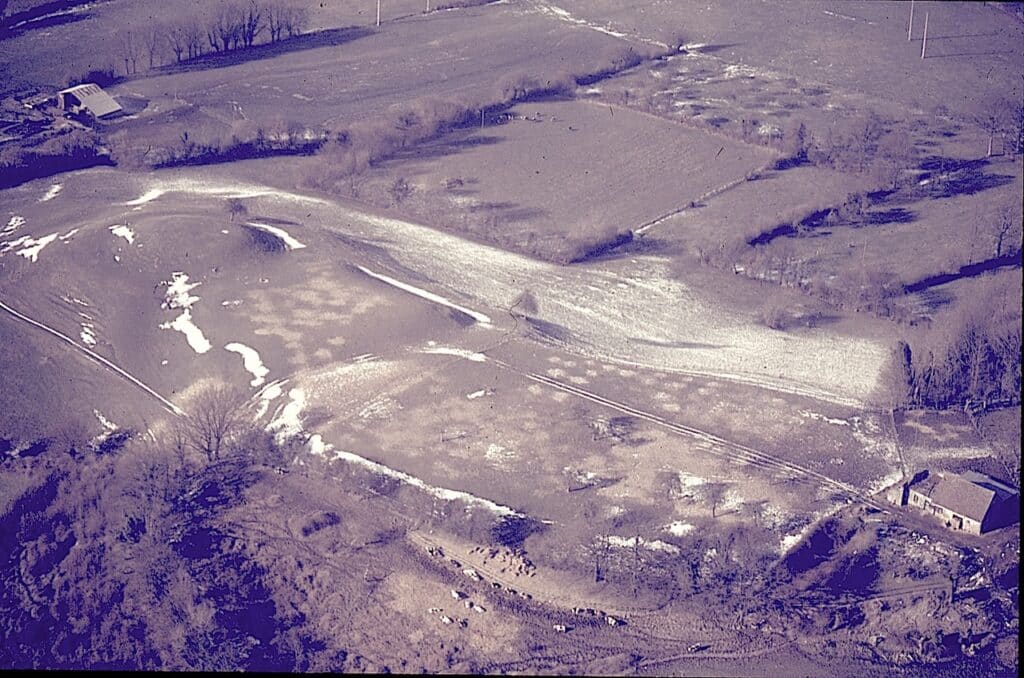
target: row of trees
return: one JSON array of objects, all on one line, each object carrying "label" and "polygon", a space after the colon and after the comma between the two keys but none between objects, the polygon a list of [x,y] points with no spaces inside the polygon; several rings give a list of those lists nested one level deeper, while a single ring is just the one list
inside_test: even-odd
[{"label": "row of trees", "polygon": [[[840,171],[870,175],[880,186],[889,189],[897,188],[908,170],[916,166],[918,155],[911,132],[905,126],[890,124],[872,111],[850,117],[836,117],[827,128],[812,132],[804,122],[797,120],[781,127],[769,124],[758,125],[755,121],[742,121],[741,134],[746,141],[760,140],[796,160],[834,168]],[[964,120],[987,133],[986,158],[996,154],[997,140],[1001,140],[1002,152],[1024,154],[1024,106],[1001,99],[979,102],[976,112]]]},{"label": "row of trees", "polygon": [[962,408],[972,418],[995,406],[1016,405],[1021,403],[1021,272],[1012,275],[985,280],[955,309],[937,318],[931,327],[900,343],[895,355],[894,384],[894,405],[943,409],[953,407]]},{"label": "row of trees", "polygon": [[127,29],[117,34],[116,45],[126,75],[137,73],[139,61],[145,56],[151,69],[164,64],[171,57],[178,63],[210,53],[226,52],[242,48],[251,47],[261,41],[273,43],[302,34],[309,23],[309,12],[305,7],[289,5],[285,0],[265,1],[250,0],[246,3],[238,2],[221,2],[214,14],[205,17],[191,16],[175,21],[156,24],[142,31]]}]

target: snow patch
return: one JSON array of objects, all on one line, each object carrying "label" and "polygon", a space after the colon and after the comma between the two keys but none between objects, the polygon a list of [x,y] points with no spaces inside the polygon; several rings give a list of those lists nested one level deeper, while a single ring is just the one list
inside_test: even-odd
[{"label": "snow patch", "polygon": [[47,191],[40,199],[39,202],[46,202],[51,200],[55,198],[61,191],[63,187],[60,183],[56,184],[53,184]]},{"label": "snow patch", "polygon": [[489,461],[496,463],[504,462],[515,457],[516,456],[514,451],[496,443],[490,443],[485,452],[485,458]]},{"label": "snow patch", "polygon": [[159,329],[172,329],[183,333],[192,349],[197,353],[202,354],[208,352],[212,346],[200,329],[193,323],[190,309],[199,299],[188,292],[202,283],[188,283],[188,275],[181,272],[173,272],[171,281],[162,281],[167,287],[164,301],[160,306],[165,309],[184,309],[182,313],[172,321],[160,324]]},{"label": "snow patch", "polygon": [[202,181],[186,179],[160,182],[147,190],[139,197],[123,204],[130,206],[140,206],[157,199],[167,193],[178,192],[232,198],[245,198],[268,197],[292,201],[319,204],[328,204],[324,200],[289,192],[276,190],[268,187],[248,184],[215,184],[208,181]]},{"label": "snow patch", "polygon": [[306,392],[299,388],[293,388],[289,392],[290,401],[286,404],[280,413],[267,427],[267,431],[274,431],[276,440],[280,443],[302,432],[302,423],[301,414],[306,405]]},{"label": "snow patch", "polygon": [[97,342],[95,335],[95,327],[90,323],[82,323],[81,326],[80,338],[83,343],[89,346],[95,346]]},{"label": "snow patch", "polygon": [[80,228],[74,228],[63,235],[59,236],[59,238],[62,242],[66,242],[70,240],[73,236],[79,232]]},{"label": "snow patch", "polygon": [[92,439],[93,445],[99,445],[108,439],[119,427],[114,423],[104,417],[98,410],[94,409],[93,411],[104,430],[99,435]]},{"label": "snow patch", "polygon": [[830,16],[856,22],[858,20],[857,18],[839,13],[833,12],[827,10],[823,10],[823,13]]},{"label": "snow patch", "polygon": [[422,353],[433,354],[450,355],[460,357],[473,362],[485,362],[487,358],[484,354],[472,352],[464,349],[449,347],[431,347],[421,351]]},{"label": "snow patch", "polygon": [[674,536],[681,537],[686,535],[692,532],[696,529],[694,525],[680,521],[674,521],[667,526],[666,527],[667,531]]},{"label": "snow patch", "polygon": [[[678,547],[660,540],[649,540],[640,538],[640,547],[648,550],[659,551],[677,555],[680,551]],[[614,547],[623,548],[635,548],[637,544],[637,536],[627,538],[614,535],[603,537],[607,544]]]},{"label": "snow patch", "polygon": [[118,429],[118,426],[114,423],[105,418],[102,413],[94,409],[94,414],[97,418],[101,424],[108,432],[112,432]]},{"label": "snow patch", "polygon": [[441,296],[395,279],[385,275],[376,273],[362,266],[356,266],[360,271],[369,276],[410,293],[433,302],[459,311],[468,315],[481,325],[490,326],[492,321],[488,316],[456,304]]},{"label": "snow patch", "polygon": [[293,237],[285,230],[277,227],[255,222],[247,222],[246,225],[271,234],[277,237],[283,241],[287,249],[292,250],[304,248],[307,246]]},{"label": "snow patch", "polygon": [[542,12],[556,17],[564,21],[609,35],[619,38],[627,38],[626,34],[611,29],[607,27],[591,23],[585,20],[576,18],[569,12],[559,7],[552,5],[543,6],[538,7]]},{"label": "snow patch", "polygon": [[212,346],[199,327],[195,325],[192,319],[190,310],[186,309],[176,318],[172,321],[160,324],[159,329],[170,329],[178,331],[185,335],[189,345],[196,353],[201,354],[208,352]]},{"label": "snow patch", "polygon": [[680,482],[683,487],[696,487],[704,484],[708,481],[703,477],[692,475],[682,471],[681,470],[678,474]]},{"label": "snow patch", "polygon": [[133,200],[123,203],[127,206],[137,206],[145,204],[154,200],[162,196],[166,191],[159,188],[154,188],[147,191],[137,198]]},{"label": "snow patch", "polygon": [[134,231],[126,224],[121,225],[114,225],[109,227],[109,230],[116,236],[124,238],[129,244],[133,244],[135,236]]},{"label": "snow patch", "polygon": [[311,453],[318,456],[326,457],[327,453],[333,449],[331,445],[323,441],[321,434],[313,434],[307,443]]},{"label": "snow patch", "polygon": [[259,402],[256,413],[254,417],[254,421],[261,419],[268,412],[270,403],[282,395],[283,391],[281,387],[285,380],[281,380],[272,382],[263,388],[257,395]]},{"label": "snow patch", "polygon": [[173,272],[171,281],[163,281],[161,284],[167,285],[167,289],[164,302],[161,308],[172,309],[180,308],[189,309],[201,298],[187,294],[193,289],[199,286],[200,282],[192,283],[188,283],[189,276],[182,272]]},{"label": "snow patch", "polygon": [[466,397],[467,399],[472,400],[488,395],[490,391],[483,389],[467,394]]},{"label": "snow patch", "polygon": [[804,417],[817,421],[821,421],[829,424],[843,426],[850,426],[850,422],[843,419],[834,419],[818,413],[806,410],[800,410],[799,414]]},{"label": "snow patch", "polygon": [[468,504],[482,507],[499,516],[517,516],[521,514],[513,509],[484,498],[466,492],[439,487],[431,485],[419,478],[350,452],[335,449],[330,444],[323,441],[320,435],[316,434],[309,439],[309,446],[312,453],[327,457],[329,452],[334,452],[330,460],[340,460],[359,465],[381,475],[393,478],[422,490],[442,500],[451,501],[461,500]]},{"label": "snow patch", "polygon": [[788,553],[803,537],[803,532],[793,534],[782,537],[781,544],[780,543],[782,554]]},{"label": "snow patch", "polygon": [[23,236],[13,241],[0,243],[0,254],[3,254],[16,248],[21,247],[14,253],[26,258],[33,262],[37,262],[39,254],[43,248],[57,239],[59,233],[53,233],[37,240],[29,236]]},{"label": "snow patch", "polygon": [[243,365],[246,371],[253,375],[250,385],[254,387],[258,387],[264,383],[266,375],[269,373],[269,369],[265,367],[258,352],[250,347],[237,342],[233,342],[225,345],[226,350],[240,354],[243,359]]},{"label": "snow patch", "polygon": [[13,215],[9,220],[3,230],[0,230],[0,235],[9,235],[25,224],[26,220],[22,217],[18,215]]}]

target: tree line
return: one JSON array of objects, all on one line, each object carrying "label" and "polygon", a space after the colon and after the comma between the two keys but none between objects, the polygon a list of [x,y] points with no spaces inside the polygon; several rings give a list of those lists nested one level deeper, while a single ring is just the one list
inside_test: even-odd
[{"label": "tree line", "polygon": [[310,14],[306,8],[293,6],[282,0],[266,1],[248,0],[248,2],[220,2],[216,11],[208,16],[191,15],[175,21],[157,23],[142,31],[126,29],[116,36],[116,47],[126,75],[138,73],[138,63],[145,57],[150,69],[163,65],[172,57],[176,64],[211,53],[222,53],[253,46],[259,42],[274,43],[301,35],[307,28]]},{"label": "tree line", "polygon": [[1017,271],[1011,276],[984,280],[967,300],[937,319],[930,328],[926,328],[900,342],[895,352],[893,375],[893,405],[939,409],[960,408],[974,421],[983,413],[997,407],[1019,405],[1021,401],[1021,272]]}]

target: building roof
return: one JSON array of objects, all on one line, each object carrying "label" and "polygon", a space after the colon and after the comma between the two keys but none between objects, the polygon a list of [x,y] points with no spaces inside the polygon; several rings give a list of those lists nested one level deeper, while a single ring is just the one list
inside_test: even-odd
[{"label": "building roof", "polygon": [[961,477],[971,482],[996,492],[997,496],[1001,499],[1005,496],[1017,495],[1020,492],[1015,488],[992,477],[984,474],[973,471],[966,471],[960,474]]},{"label": "building roof", "polygon": [[82,102],[82,106],[90,111],[98,118],[122,111],[122,107],[97,85],[92,83],[86,83],[60,91],[60,94],[73,94]]},{"label": "building roof", "polygon": [[911,489],[920,494],[930,497],[937,484],[941,480],[941,476],[937,474],[932,474],[925,470],[915,475],[910,484]]},{"label": "building roof", "polygon": [[910,484],[912,490],[929,498],[931,502],[962,516],[981,522],[993,503],[1018,494],[1017,490],[984,474],[969,471],[959,474],[948,472],[931,473],[924,471],[914,476]]},{"label": "building roof", "polygon": [[932,502],[959,515],[981,522],[995,499],[996,493],[991,490],[955,474],[946,474],[939,480],[931,494]]}]

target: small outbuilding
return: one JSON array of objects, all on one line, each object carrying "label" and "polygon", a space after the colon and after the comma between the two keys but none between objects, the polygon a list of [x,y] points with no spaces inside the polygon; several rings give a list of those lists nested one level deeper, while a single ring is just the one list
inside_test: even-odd
[{"label": "small outbuilding", "polygon": [[88,112],[99,119],[110,118],[122,112],[122,108],[113,98],[97,85],[93,83],[85,83],[59,91],[56,97],[57,108],[70,113]]},{"label": "small outbuilding", "polygon": [[962,473],[922,471],[902,487],[897,503],[911,506],[942,521],[948,529],[979,535],[1016,522],[1019,518],[1020,507],[1018,490],[989,476],[972,471]]}]

